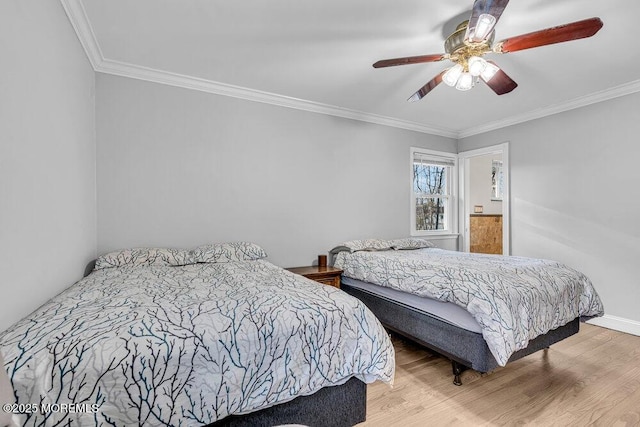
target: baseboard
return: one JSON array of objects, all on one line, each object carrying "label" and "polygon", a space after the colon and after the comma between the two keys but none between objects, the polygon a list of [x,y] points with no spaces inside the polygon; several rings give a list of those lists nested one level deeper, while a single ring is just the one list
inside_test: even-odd
[{"label": "baseboard", "polygon": [[592,319],[586,322],[588,323],[599,326],[635,335],[640,336],[640,322],[632,320],[609,315],[604,315],[604,316]]}]

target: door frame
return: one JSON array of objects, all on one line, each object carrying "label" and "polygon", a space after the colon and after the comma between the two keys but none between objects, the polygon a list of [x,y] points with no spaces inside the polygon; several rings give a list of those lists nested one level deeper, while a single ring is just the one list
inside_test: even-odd
[{"label": "door frame", "polygon": [[462,152],[458,153],[459,165],[459,223],[461,226],[459,230],[461,240],[459,244],[462,251],[466,252],[470,252],[470,216],[472,208],[468,197],[467,196],[470,190],[470,160],[474,157],[490,154],[502,154],[504,181],[502,206],[503,224],[503,255],[511,255],[510,240],[510,174],[509,151],[509,143],[505,142],[496,145]]}]

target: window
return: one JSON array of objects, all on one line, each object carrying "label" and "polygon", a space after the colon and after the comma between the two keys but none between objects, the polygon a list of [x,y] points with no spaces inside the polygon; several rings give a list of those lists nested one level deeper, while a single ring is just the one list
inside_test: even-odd
[{"label": "window", "polygon": [[412,148],[411,153],[412,171],[411,224],[411,235],[451,234],[456,232],[455,221],[455,207],[457,164],[455,154]]}]

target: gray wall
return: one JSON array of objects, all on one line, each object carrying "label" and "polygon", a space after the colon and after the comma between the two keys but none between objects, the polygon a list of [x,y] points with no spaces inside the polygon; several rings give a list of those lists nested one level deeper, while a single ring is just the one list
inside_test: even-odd
[{"label": "gray wall", "polygon": [[607,315],[640,322],[640,279],[636,269],[640,255],[640,193],[637,186],[640,181],[640,154],[638,108],[640,104],[640,94],[636,93],[597,104],[460,140],[459,150],[464,151],[509,141],[511,176],[511,221],[512,254],[517,255],[556,259],[584,272],[590,277],[602,297]]},{"label": "gray wall", "polygon": [[640,93],[457,141],[450,139],[105,75],[95,76],[58,1],[6,0],[0,2],[0,37],[3,46],[0,113],[0,293],[0,331],[81,277],[85,264],[99,253],[126,246],[193,246],[207,242],[246,239],[264,245],[274,263],[285,266],[307,264],[340,241],[353,238],[407,236],[409,229],[409,146],[456,152],[511,141],[512,252],[516,255],[554,258],[589,274],[603,298],[608,314],[639,323],[640,284],[634,267],[640,257],[640,224],[636,218],[640,207],[637,185],[640,181],[637,109]]},{"label": "gray wall", "polygon": [[270,261],[282,266],[308,265],[342,240],[370,237],[392,238],[409,235],[410,146],[417,146],[453,152],[457,149],[456,140],[329,116],[107,75],[97,74],[98,251],[102,253],[118,248],[134,246],[169,246],[190,247],[211,242],[249,240],[264,246]]},{"label": "gray wall", "polygon": [[0,38],[2,46],[2,66],[0,82],[0,244],[0,331],[5,329],[51,297],[81,278],[87,262],[96,256],[94,73],[60,3],[56,1],[26,0],[2,0],[0,4]]}]

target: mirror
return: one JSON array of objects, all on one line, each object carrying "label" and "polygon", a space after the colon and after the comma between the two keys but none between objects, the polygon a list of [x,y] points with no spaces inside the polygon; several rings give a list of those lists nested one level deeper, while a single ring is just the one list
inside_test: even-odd
[{"label": "mirror", "polygon": [[492,163],[491,179],[492,183],[492,196],[491,200],[496,201],[501,201],[503,198],[503,188],[504,184],[503,173],[503,165],[502,161],[497,160],[493,160]]}]

